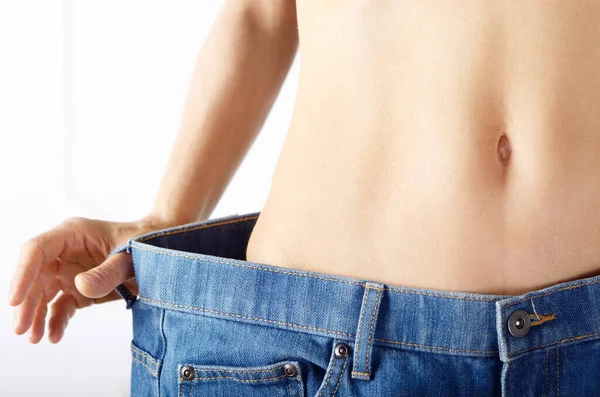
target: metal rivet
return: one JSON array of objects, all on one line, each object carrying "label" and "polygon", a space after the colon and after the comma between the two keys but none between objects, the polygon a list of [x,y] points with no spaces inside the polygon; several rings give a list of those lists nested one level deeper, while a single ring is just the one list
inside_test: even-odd
[{"label": "metal rivet", "polygon": [[337,343],[335,347],[335,353],[336,357],[341,358],[347,358],[350,352],[350,348],[347,344],[343,343]]},{"label": "metal rivet", "polygon": [[290,364],[285,364],[284,367],[284,371],[286,375],[292,377],[292,376],[296,376],[298,372],[296,367],[294,365]]},{"label": "metal rivet", "polygon": [[181,374],[182,378],[186,380],[190,380],[194,379],[195,375],[194,368],[191,366],[186,365],[181,368]]},{"label": "metal rivet", "polygon": [[517,337],[522,337],[526,335],[529,331],[530,327],[530,319],[529,314],[524,310],[515,310],[509,317],[507,321],[508,330],[512,336]]}]

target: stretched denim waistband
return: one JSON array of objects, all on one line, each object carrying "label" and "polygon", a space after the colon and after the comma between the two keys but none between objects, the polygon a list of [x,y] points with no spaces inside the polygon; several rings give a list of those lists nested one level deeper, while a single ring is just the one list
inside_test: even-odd
[{"label": "stretched denim waistband", "polygon": [[373,344],[438,353],[486,357],[498,357],[505,363],[532,351],[600,338],[600,275],[566,282],[517,296],[445,291],[387,284],[380,282],[246,261],[245,254],[248,241],[260,211],[241,215],[237,214],[153,232],[134,238],[115,252],[126,251],[132,254],[140,301],[163,308],[350,340],[355,343],[353,377],[369,379],[369,360]]}]

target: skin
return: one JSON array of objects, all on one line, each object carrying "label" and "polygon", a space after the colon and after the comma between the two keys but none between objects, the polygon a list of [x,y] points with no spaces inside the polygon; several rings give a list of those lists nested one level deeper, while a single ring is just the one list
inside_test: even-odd
[{"label": "skin", "polygon": [[600,3],[591,1],[484,2],[473,0],[441,4],[437,1],[326,1],[308,0],[296,3],[301,53],[301,70],[296,105],[289,131],[276,167],[269,196],[249,242],[248,257],[252,261],[374,280],[392,285],[491,294],[518,295],[561,282],[600,274],[600,50]]},{"label": "skin", "polygon": [[[494,294],[520,294],[568,280],[600,274],[600,74],[600,23],[600,6],[595,2],[484,2],[472,0],[444,6],[438,2],[356,1],[227,0],[199,54],[178,134],[153,210],[145,218],[129,223],[73,218],[23,244],[8,302],[15,307],[15,333],[28,333],[34,344],[43,338],[47,312],[49,340],[58,343],[75,309],[119,298],[112,289],[125,280],[136,293],[130,257],[124,253],[104,260],[112,248],[143,232],[208,218],[265,121],[297,51],[301,47],[299,92],[288,133],[273,176],[270,193],[247,246],[248,261],[381,281],[391,285]],[[99,280],[95,286],[83,279],[84,274]]]}]

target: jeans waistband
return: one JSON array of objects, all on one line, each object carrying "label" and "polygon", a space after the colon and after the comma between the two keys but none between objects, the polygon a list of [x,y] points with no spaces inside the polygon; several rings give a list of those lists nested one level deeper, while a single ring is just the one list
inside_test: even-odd
[{"label": "jeans waistband", "polygon": [[600,338],[600,275],[561,283],[517,296],[448,291],[393,285],[380,282],[246,261],[245,254],[249,238],[260,212],[237,214],[153,232],[131,239],[124,249],[132,254],[140,301],[164,308],[287,329],[349,340],[355,343],[353,377],[368,379],[372,344],[437,353],[485,357],[497,357],[506,362],[533,351]]}]

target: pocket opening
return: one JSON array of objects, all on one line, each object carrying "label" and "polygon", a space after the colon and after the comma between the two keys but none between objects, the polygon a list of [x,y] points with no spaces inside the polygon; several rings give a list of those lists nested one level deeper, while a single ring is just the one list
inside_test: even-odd
[{"label": "pocket opening", "polygon": [[305,397],[303,373],[300,362],[293,360],[284,360],[261,366],[245,366],[199,365],[191,363],[178,364],[179,394],[188,396],[215,395],[274,396]]},{"label": "pocket opening", "polygon": [[156,378],[162,364],[161,360],[153,356],[147,351],[143,349],[132,340],[130,344],[131,354],[132,360],[136,363],[144,367]]}]

